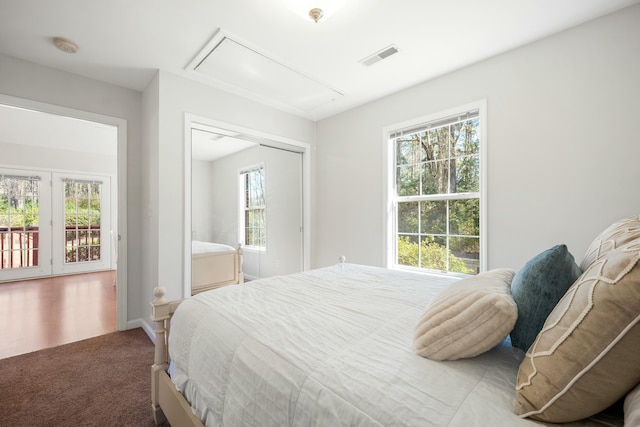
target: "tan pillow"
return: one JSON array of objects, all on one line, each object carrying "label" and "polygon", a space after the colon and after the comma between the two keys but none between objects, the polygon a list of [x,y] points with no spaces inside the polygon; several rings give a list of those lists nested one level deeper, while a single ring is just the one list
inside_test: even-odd
[{"label": "tan pillow", "polygon": [[415,330],[414,346],[418,355],[435,360],[453,360],[473,357],[485,352],[501,342],[513,328],[517,318],[517,307],[511,295],[510,285],[515,273],[512,269],[496,269],[463,279],[449,286],[434,299],[417,323]]},{"label": "tan pillow", "polygon": [[640,383],[626,396],[624,403],[624,426],[640,426]]},{"label": "tan pillow", "polygon": [[603,256],[609,251],[635,240],[640,239],[640,215],[629,217],[617,221],[608,227],[592,242],[580,266],[583,272],[597,259]]},{"label": "tan pillow", "polygon": [[516,388],[516,414],[548,422],[569,422],[588,417],[605,409],[621,398],[640,381],[640,365],[638,355],[640,347],[640,239],[608,251],[595,260],[558,303],[547,319],[543,328],[527,353],[519,369]]}]

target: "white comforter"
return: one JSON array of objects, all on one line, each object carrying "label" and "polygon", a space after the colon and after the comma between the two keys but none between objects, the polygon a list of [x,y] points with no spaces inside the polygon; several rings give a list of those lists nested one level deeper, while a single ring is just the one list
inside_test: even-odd
[{"label": "white comforter", "polygon": [[266,279],[239,286],[229,286],[197,295],[183,302],[173,317],[169,346],[172,363],[170,374],[177,387],[187,398],[199,418],[208,426],[488,426],[538,425],[513,415],[514,384],[519,363],[508,342],[477,358],[448,362],[436,362],[415,355],[412,346],[415,321],[434,295],[455,279],[345,264],[294,275]]}]

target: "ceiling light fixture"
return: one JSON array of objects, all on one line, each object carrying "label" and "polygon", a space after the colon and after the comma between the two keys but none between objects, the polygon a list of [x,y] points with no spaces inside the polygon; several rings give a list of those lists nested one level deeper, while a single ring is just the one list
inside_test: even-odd
[{"label": "ceiling light fixture", "polygon": [[60,50],[66,53],[75,54],[78,50],[78,45],[73,42],[65,38],[61,37],[54,37],[53,40],[54,45]]},{"label": "ceiling light fixture", "polygon": [[343,5],[344,0],[284,0],[286,7],[299,16],[307,20],[317,23],[321,20],[324,22],[338,9]]},{"label": "ceiling light fixture", "polygon": [[314,8],[309,11],[309,16],[313,19],[316,24],[318,21],[324,14],[323,10],[319,8]]}]

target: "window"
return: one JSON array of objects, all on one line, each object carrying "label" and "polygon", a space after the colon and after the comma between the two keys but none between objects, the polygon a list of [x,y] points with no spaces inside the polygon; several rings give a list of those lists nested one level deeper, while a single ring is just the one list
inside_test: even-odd
[{"label": "window", "polygon": [[423,122],[389,132],[389,143],[394,155],[389,155],[393,170],[390,188],[392,217],[389,234],[391,266],[399,268],[413,268],[451,273],[476,274],[481,270],[481,135],[481,109],[477,107],[471,110],[465,109],[458,114],[445,114]]},{"label": "window", "polygon": [[240,172],[241,178],[242,219],[244,235],[243,239],[245,246],[251,248],[262,249],[266,249],[265,200],[265,180],[264,167],[261,166]]}]

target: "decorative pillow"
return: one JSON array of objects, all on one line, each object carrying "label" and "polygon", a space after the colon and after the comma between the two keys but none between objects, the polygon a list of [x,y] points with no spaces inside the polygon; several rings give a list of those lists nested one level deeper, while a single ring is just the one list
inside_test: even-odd
[{"label": "decorative pillow", "polygon": [[640,342],[640,238],[600,256],[567,292],[549,316],[542,330],[527,353],[519,369],[516,388],[516,414],[549,422],[569,422],[588,417],[605,409],[621,398],[640,381],[640,365],[638,357]]},{"label": "decorative pillow", "polygon": [[485,352],[501,342],[513,327],[517,316],[517,308],[510,292],[510,284],[515,272],[510,269],[496,269],[463,279],[449,286],[434,299],[416,325],[414,343],[417,355],[436,360],[453,360],[473,357]]},{"label": "decorative pillow", "polygon": [[640,383],[626,396],[624,403],[624,424],[628,426],[640,426]]},{"label": "decorative pillow", "polygon": [[583,259],[580,266],[583,271],[587,269],[589,265],[608,251],[616,248],[629,242],[640,238],[640,216],[636,215],[631,217],[625,218],[617,221],[607,228],[592,242]]},{"label": "decorative pillow", "polygon": [[566,245],[558,245],[539,254],[529,261],[525,265],[514,277],[511,287],[511,291],[518,308],[518,318],[514,328],[510,335],[512,346],[520,349],[526,352],[531,345],[542,328],[547,317],[568,289],[576,280],[582,272],[569,252]]}]

